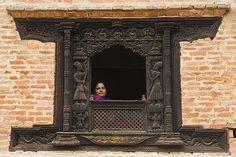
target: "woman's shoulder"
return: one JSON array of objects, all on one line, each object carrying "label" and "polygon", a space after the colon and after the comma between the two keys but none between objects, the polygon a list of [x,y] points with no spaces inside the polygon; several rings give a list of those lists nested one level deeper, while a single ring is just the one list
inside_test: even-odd
[{"label": "woman's shoulder", "polygon": [[103,96],[96,95],[92,95],[93,100],[113,100],[111,98]]}]

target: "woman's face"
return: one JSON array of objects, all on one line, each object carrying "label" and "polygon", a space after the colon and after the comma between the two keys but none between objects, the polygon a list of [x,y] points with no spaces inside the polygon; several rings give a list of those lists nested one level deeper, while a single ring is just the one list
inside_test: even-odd
[{"label": "woman's face", "polygon": [[106,89],[104,84],[102,83],[98,83],[96,87],[95,91],[98,96],[106,96]]}]

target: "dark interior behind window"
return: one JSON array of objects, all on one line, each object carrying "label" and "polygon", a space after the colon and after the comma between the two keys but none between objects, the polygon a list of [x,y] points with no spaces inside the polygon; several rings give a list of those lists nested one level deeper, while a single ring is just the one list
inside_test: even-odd
[{"label": "dark interior behind window", "polygon": [[122,46],[114,46],[110,48],[105,50],[101,53],[97,54],[91,58],[92,64],[92,87],[91,91],[94,92],[95,87],[96,83],[101,81],[105,83],[106,85],[108,95],[107,96],[114,100],[141,100],[142,95],[145,94],[146,96],[146,78],[145,61],[145,57],[143,57],[137,53],[132,52],[130,49],[127,49]]}]

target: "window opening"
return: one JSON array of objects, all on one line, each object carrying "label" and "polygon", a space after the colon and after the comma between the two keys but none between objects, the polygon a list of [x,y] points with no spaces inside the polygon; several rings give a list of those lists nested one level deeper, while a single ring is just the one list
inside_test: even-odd
[{"label": "window opening", "polygon": [[122,46],[117,45],[105,50],[101,53],[97,54],[91,58],[92,66],[92,85],[91,94],[93,94],[97,82],[104,82],[106,86],[107,92],[107,96],[113,100],[141,100],[143,94],[146,95],[146,77],[145,62],[145,58],[138,54],[133,52],[129,49],[125,48]]}]

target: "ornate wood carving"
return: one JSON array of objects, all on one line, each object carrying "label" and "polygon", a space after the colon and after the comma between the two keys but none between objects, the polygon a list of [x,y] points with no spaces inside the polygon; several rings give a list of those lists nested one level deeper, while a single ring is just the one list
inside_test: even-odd
[{"label": "ornate wood carving", "polygon": [[[54,20],[32,19],[28,20],[20,19],[15,19],[19,33],[23,39],[36,39],[42,41],[54,41],[57,45],[57,57],[54,123],[51,127],[42,126],[38,126],[31,128],[13,128],[11,138],[10,150],[47,150],[60,149],[54,146],[77,146],[80,150],[85,149],[89,144],[90,148],[103,149],[97,145],[117,146],[121,150],[138,150],[163,151],[161,146],[165,146],[164,151],[171,151],[173,145],[178,146],[178,151],[222,151],[228,149],[226,131],[222,129],[198,129],[191,127],[181,127],[181,108],[179,62],[180,51],[179,53],[179,41],[192,41],[196,39],[208,37],[213,38],[221,22],[221,18],[201,18],[197,19],[193,18],[179,19],[169,19],[107,20],[77,20]],[[120,45],[146,58],[147,86],[147,99],[143,101],[131,102],[127,101],[93,102],[89,100],[90,88],[90,67],[89,58],[94,55],[115,45]],[[111,122],[115,122],[121,120],[122,115],[131,115],[131,122],[136,120],[143,125],[137,127],[132,124],[110,127],[106,125],[98,126],[101,121],[95,121],[105,114],[110,114]],[[119,128],[125,128],[129,128],[123,131]],[[138,130],[128,129],[134,127]],[[115,134],[110,129],[116,130]],[[120,114],[115,114],[117,110]],[[105,132],[101,129],[105,128]]]},{"label": "ornate wood carving", "polygon": [[153,58],[152,62],[153,60],[153,65],[149,65],[150,63],[149,61],[148,64],[148,79],[150,80],[149,84],[150,83],[148,91],[149,91],[148,99],[151,101],[159,101],[157,100],[161,101],[163,98],[163,93],[161,81],[161,75],[162,61],[154,60]]},{"label": "ornate wood carving", "polygon": [[[227,140],[223,140],[227,135],[227,134],[224,130],[214,129],[204,129],[201,127],[193,127],[185,126],[180,129],[181,135],[181,137],[184,143],[184,145],[188,146],[192,146],[211,147],[219,148],[219,147],[226,150],[227,148],[228,150],[228,145]],[[214,134],[211,133],[214,132]]]},{"label": "ornate wood carving", "polygon": [[[89,96],[89,91],[88,68],[89,64],[87,58],[87,57],[80,54],[74,62],[75,72],[73,76],[75,81],[74,86],[74,93],[73,97],[74,103],[72,106],[72,130],[75,131],[86,131],[88,130],[89,122],[88,102]],[[78,51],[75,52],[78,53]]]},{"label": "ornate wood carving", "polygon": [[75,60],[74,65],[76,68],[76,72],[74,74],[75,86],[75,90],[73,98],[73,100],[77,101],[81,101],[89,99],[88,98],[88,88],[86,83],[87,79],[88,71],[87,64],[86,62],[88,61],[78,62],[80,61],[76,61]]},{"label": "ornate wood carving", "polygon": [[16,25],[18,30],[20,34],[21,39],[34,39],[39,40],[44,42],[48,42],[52,41],[54,42],[58,40],[59,33],[58,32],[58,27],[53,23],[48,22],[48,23],[36,21],[38,22],[36,22],[25,20],[16,20]]},{"label": "ornate wood carving", "polygon": [[11,134],[11,139],[12,139],[10,143],[10,150],[20,148],[25,148],[28,150],[37,150],[37,147],[43,145],[50,145],[53,140],[56,136],[56,133],[58,130],[55,126],[51,125],[36,125],[32,127],[34,128],[13,128]]},{"label": "ornate wood carving", "polygon": [[[162,56],[152,56],[147,58],[147,63],[146,61],[147,67],[147,71],[148,87],[147,91],[148,97],[148,104],[149,102],[148,109],[148,128],[149,132],[157,132],[164,131],[164,111],[163,96],[162,73],[162,69],[163,65]],[[155,54],[159,54],[161,53],[157,53]]]},{"label": "ornate wood carving", "polygon": [[75,35],[75,45],[74,50],[75,48],[74,59],[78,58],[78,56],[85,55],[92,56],[98,53],[115,45],[121,45],[132,50],[133,52],[138,53],[143,56],[146,56],[150,54],[156,53],[160,53],[161,47],[161,43],[160,41],[162,40],[160,32],[153,30],[155,29],[150,27],[144,28],[119,28],[115,27],[110,29],[104,28],[86,28],[79,31]]},{"label": "ornate wood carving", "polygon": [[70,97],[70,79],[69,81],[70,73],[70,54],[71,56],[70,47],[71,29],[65,29],[64,32],[64,99],[63,116],[63,131],[69,131],[70,127],[69,121],[70,115]]},{"label": "ornate wood carving", "polygon": [[51,133],[53,134],[37,135],[20,135],[18,138],[19,145],[20,144],[50,144],[55,137],[55,133]]},{"label": "ornate wood carving", "polygon": [[95,132],[102,131],[110,131],[124,132],[135,131],[145,131],[146,121],[144,113],[145,113],[145,107],[146,105],[144,101],[133,100],[120,101],[122,100],[112,100],[108,101],[91,101],[91,121],[90,126],[91,130]]},{"label": "ornate wood carving", "polygon": [[217,33],[218,28],[221,23],[221,19],[215,19],[213,18],[203,22],[203,21],[196,25],[197,21],[196,20],[189,23],[189,24],[182,26],[182,22],[180,23],[181,27],[178,29],[180,29],[176,34],[176,40],[179,41],[188,41],[193,42],[191,41],[196,40],[202,38],[214,38],[216,33]]},{"label": "ornate wood carving", "polygon": [[86,131],[88,128],[88,107],[86,103],[80,102],[81,103],[77,102],[74,104],[73,104],[72,109],[73,115],[72,114],[73,118],[72,122],[73,120],[72,129],[75,131]]},{"label": "ornate wood carving", "polygon": [[65,134],[59,134],[61,135],[57,135],[51,143],[52,144],[55,146],[67,146],[67,147],[71,146],[75,147],[73,146],[79,146],[80,144],[80,142],[75,135]]},{"label": "ornate wood carving", "polygon": [[172,101],[171,96],[172,98],[172,92],[171,87],[172,89],[171,80],[171,37],[171,31],[168,27],[164,30],[163,41],[163,63],[164,61],[163,70],[164,76],[162,77],[166,78],[164,80],[164,95],[165,115],[165,130],[169,132],[173,131],[172,111]]},{"label": "ornate wood carving", "polygon": [[146,140],[150,138],[151,137],[143,136],[138,136],[120,135],[106,136],[103,135],[99,136],[81,136],[88,139],[93,143],[99,145],[136,145],[141,143]]}]

